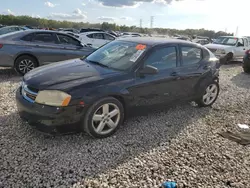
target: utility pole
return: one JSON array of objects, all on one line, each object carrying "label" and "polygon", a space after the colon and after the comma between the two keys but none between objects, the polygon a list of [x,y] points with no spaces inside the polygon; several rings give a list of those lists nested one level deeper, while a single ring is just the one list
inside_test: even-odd
[{"label": "utility pole", "polygon": [[238,36],[238,27],[237,25],[235,36]]},{"label": "utility pole", "polygon": [[140,28],[142,28],[142,19],[140,19]]},{"label": "utility pole", "polygon": [[154,20],[154,16],[151,16],[150,19],[150,27],[153,28]]}]

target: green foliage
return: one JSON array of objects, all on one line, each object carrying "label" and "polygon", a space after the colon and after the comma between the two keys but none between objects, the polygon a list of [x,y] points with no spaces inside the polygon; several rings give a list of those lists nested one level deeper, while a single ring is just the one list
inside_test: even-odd
[{"label": "green foliage", "polygon": [[220,31],[221,32],[216,32],[211,30],[199,29],[190,29],[182,30],[163,28],[157,28],[151,29],[145,28],[141,28],[134,26],[119,25],[113,24],[106,22],[101,23],[103,24],[97,23],[90,23],[86,22],[86,23],[81,22],[75,23],[77,22],[62,21],[50,20],[42,18],[35,18],[28,16],[20,16],[4,15],[0,15],[0,24],[7,25],[27,25],[35,27],[44,28],[56,28],[54,29],[63,28],[74,28],[78,29],[83,28],[100,28],[104,30],[110,30],[128,32],[138,32],[148,34],[158,34],[167,35],[171,36],[175,34],[190,36],[191,37],[195,35],[202,36],[206,36],[212,38],[217,38],[218,36],[229,35],[234,35],[231,33],[227,33]]}]

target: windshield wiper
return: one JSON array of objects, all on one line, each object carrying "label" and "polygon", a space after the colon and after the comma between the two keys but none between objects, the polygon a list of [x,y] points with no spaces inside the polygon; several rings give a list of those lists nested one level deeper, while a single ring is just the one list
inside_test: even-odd
[{"label": "windshield wiper", "polygon": [[88,60],[87,59],[88,62],[99,65],[100,66],[107,68],[111,68],[109,66],[96,61]]}]

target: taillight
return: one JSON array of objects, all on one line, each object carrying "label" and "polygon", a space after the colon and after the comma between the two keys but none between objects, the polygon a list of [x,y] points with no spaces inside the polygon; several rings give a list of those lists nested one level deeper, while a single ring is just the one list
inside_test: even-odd
[{"label": "taillight", "polygon": [[247,50],[245,53],[245,54],[250,55],[250,50]]},{"label": "taillight", "polygon": [[0,50],[3,46],[3,44],[0,44]]}]

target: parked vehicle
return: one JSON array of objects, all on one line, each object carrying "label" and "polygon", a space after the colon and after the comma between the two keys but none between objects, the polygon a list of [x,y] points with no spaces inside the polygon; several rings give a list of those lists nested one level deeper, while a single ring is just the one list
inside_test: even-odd
[{"label": "parked vehicle", "polygon": [[250,73],[250,50],[247,50],[243,59],[243,69],[245,73]]},{"label": "parked vehicle", "polygon": [[7,26],[0,28],[0,35],[2,35],[14,32],[18,31],[22,31],[26,29],[25,28],[17,26]]},{"label": "parked vehicle", "polygon": [[205,45],[211,43],[206,39],[195,39],[191,42],[194,42],[198,44]]},{"label": "parked vehicle", "polygon": [[63,31],[64,32],[67,34],[72,36],[78,39],[79,37],[79,35],[75,33],[71,32]]},{"label": "parked vehicle", "polygon": [[188,41],[189,41],[191,40],[187,37],[182,37],[184,36],[180,37],[176,37],[175,39],[183,40]]},{"label": "parked vehicle", "polygon": [[65,29],[60,29],[60,31],[69,32],[76,34],[79,34],[79,31],[77,29],[71,28],[63,28]]},{"label": "parked vehicle", "polygon": [[142,37],[142,35],[138,33],[127,32],[123,32],[125,33],[122,33],[122,36],[137,37]]},{"label": "parked vehicle", "polygon": [[4,35],[0,36],[0,66],[5,67],[13,67],[19,73],[23,75],[36,67],[50,63],[69,59],[78,58],[89,54],[95,50],[95,49],[84,44],[75,38],[69,35],[60,32],[40,30],[27,30],[27,31],[11,33]]},{"label": "parked vehicle", "polygon": [[86,33],[81,33],[79,39],[81,41],[88,45],[92,45],[94,48],[98,48],[104,45],[105,44],[110,42],[116,39],[115,37],[105,32],[84,32]]},{"label": "parked vehicle", "polygon": [[80,33],[91,32],[105,32],[105,31],[101,29],[91,28],[82,28],[80,31]]},{"label": "parked vehicle", "polygon": [[242,61],[244,54],[245,56],[245,51],[249,49],[249,43],[247,38],[243,37],[225,36],[223,36],[218,38],[211,44],[204,45],[210,50],[210,51],[214,53],[217,58],[223,58],[225,59],[225,63],[236,60],[240,60]]},{"label": "parked vehicle", "polygon": [[189,42],[177,40],[169,40],[157,38],[129,38],[119,39],[103,46],[85,58],[56,63],[35,69],[25,75],[22,84],[16,92],[16,99],[20,117],[32,124],[55,129],[61,125],[75,123],[79,123],[80,128],[94,137],[99,138],[107,137],[113,134],[123,122],[124,116],[130,108],[143,107],[176,101],[195,100],[199,106],[205,107],[210,106],[215,102],[219,93],[219,63],[217,58],[207,49],[199,45]]}]

